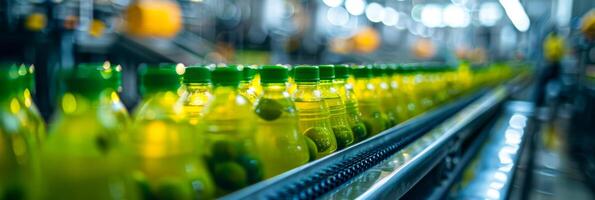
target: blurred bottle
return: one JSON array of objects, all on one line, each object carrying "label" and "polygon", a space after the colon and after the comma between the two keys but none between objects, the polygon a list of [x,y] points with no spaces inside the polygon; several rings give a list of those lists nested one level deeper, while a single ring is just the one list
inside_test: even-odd
[{"label": "blurred bottle", "polygon": [[133,174],[137,185],[141,190],[144,199],[192,199],[213,198],[214,192],[214,185],[203,162],[200,158],[202,147],[201,135],[197,133],[198,129],[190,125],[184,114],[183,104],[178,95],[177,91],[180,86],[180,82],[174,64],[162,64],[158,66],[148,66],[142,74],[143,85],[145,96],[134,113],[134,122],[130,137],[129,144],[133,152],[136,170]]},{"label": "blurred bottle", "polygon": [[32,198],[31,194],[36,187],[35,183],[38,167],[37,146],[34,129],[28,127],[27,121],[21,117],[19,113],[24,113],[27,108],[22,106],[18,97],[22,91],[19,87],[15,87],[23,80],[19,75],[19,70],[16,64],[12,63],[0,63],[0,97],[0,195],[0,199],[27,199]]},{"label": "blurred bottle", "polygon": [[131,123],[131,119],[129,114],[126,108],[122,102],[118,93],[121,89],[122,79],[121,65],[111,65],[108,61],[101,63],[83,63],[76,66],[80,70],[87,70],[94,71],[99,74],[105,80],[106,84],[100,100],[101,101],[100,105],[104,107],[98,109],[102,112],[111,112],[110,115],[114,114],[115,118],[114,121],[109,123],[117,124],[119,130],[128,130]]},{"label": "blurred bottle", "polygon": [[17,97],[21,106],[25,109],[21,109],[21,117],[26,123],[27,128],[31,130],[31,140],[32,144],[38,147],[45,141],[46,135],[46,125],[32,97],[33,93],[35,90],[35,83],[34,66],[21,64],[18,68],[18,72],[20,81],[16,86],[19,91]]},{"label": "blurred bottle", "polygon": [[317,158],[323,157],[336,151],[337,149],[337,143],[335,135],[333,133],[330,118],[330,113],[320,91],[318,86],[320,78],[319,77],[319,68],[316,66],[308,66],[302,65],[294,67],[294,79],[296,83],[296,88],[293,97],[294,102],[295,102],[298,114],[300,132],[303,134],[316,146]]},{"label": "blurred bottle", "polygon": [[288,82],[287,80],[288,87],[288,91],[290,95],[293,95],[296,89],[296,85],[294,77],[294,70],[295,66],[287,66],[289,71],[288,72]]},{"label": "blurred bottle", "polygon": [[256,100],[258,96],[257,97],[257,92],[255,86],[254,88],[253,80],[256,73],[256,69],[252,66],[246,66],[242,68],[242,78],[239,85],[239,91],[242,96],[249,100],[250,104],[253,104]]},{"label": "blurred bottle", "polygon": [[349,124],[354,135],[355,142],[364,140],[367,136],[368,132],[362,118],[362,115],[358,107],[357,98],[353,89],[353,85],[347,82],[350,73],[350,69],[348,65],[334,65],[335,73],[335,79],[333,80],[333,84],[345,105]]},{"label": "blurred bottle", "polygon": [[[299,133],[298,126],[298,120],[295,106],[288,93],[286,84],[288,69],[282,66],[263,66],[260,70],[261,81],[263,88],[263,95],[255,102],[255,112],[259,117],[257,125],[258,127],[256,134],[256,148],[263,162],[265,178],[269,178],[294,168],[306,163],[310,160],[309,149],[306,143],[305,136]],[[315,152],[312,156],[316,156]]]},{"label": "blurred bottle", "polygon": [[397,122],[396,103],[396,97],[394,97],[389,85],[387,77],[386,66],[384,65],[373,65],[369,66],[372,70],[372,77],[370,82],[374,85],[374,90],[376,94],[375,96],[380,99],[382,111],[387,117],[387,121],[386,128],[389,128],[396,125],[398,121]]},{"label": "blurred bottle", "polygon": [[130,177],[130,161],[120,139],[119,135],[124,132],[118,124],[116,114],[107,110],[109,106],[102,99],[106,94],[109,84],[99,71],[81,67],[66,72],[66,91],[61,98],[58,112],[54,121],[50,127],[50,133],[41,150],[42,176],[42,183],[38,199],[138,199],[138,191]]},{"label": "blurred bottle", "polygon": [[349,124],[347,115],[346,111],[346,107],[337,91],[333,84],[333,80],[335,77],[335,71],[333,65],[319,65],[320,81],[319,86],[321,93],[323,99],[328,107],[330,115],[331,126],[337,142],[338,150],[349,146],[354,143],[354,135]]},{"label": "blurred bottle", "polygon": [[382,111],[381,102],[378,95],[375,90],[375,85],[371,83],[372,73],[370,68],[366,66],[357,66],[353,68],[352,67],[354,79],[354,90],[358,101],[358,105],[359,109],[362,113],[362,117],[365,125],[368,132],[368,136],[372,136],[379,133],[388,128],[388,120],[386,116]]},{"label": "blurred bottle", "polygon": [[193,126],[197,126],[199,122],[202,117],[202,112],[204,108],[209,102],[212,98],[211,89],[211,74],[210,69],[205,66],[188,66],[185,70],[183,77],[183,82],[185,87],[185,91],[181,98],[184,106],[185,115],[189,121]]},{"label": "blurred bottle", "polygon": [[412,65],[403,65],[400,71],[402,83],[401,85],[402,90],[408,98],[408,102],[406,108],[407,108],[408,118],[414,117],[421,113],[420,97],[419,89],[416,84],[415,67]]},{"label": "blurred bottle", "polygon": [[409,101],[409,97],[403,90],[403,86],[402,79],[400,73],[399,66],[396,64],[391,64],[387,66],[387,71],[388,84],[391,92],[394,98],[396,109],[396,117],[399,123],[403,122],[409,119],[409,115],[407,112],[407,105]]},{"label": "blurred bottle", "polygon": [[237,66],[227,66],[225,67],[216,67],[212,73],[212,80],[214,87],[213,98],[210,104],[206,106],[203,112],[204,117],[200,124],[206,139],[206,144],[203,148],[207,151],[205,156],[217,187],[217,196],[229,193],[262,180],[264,175],[263,170],[262,163],[256,155],[254,144],[254,135],[256,131],[256,121],[257,117],[253,110],[252,105],[238,90],[239,83],[242,78],[242,73]]}]

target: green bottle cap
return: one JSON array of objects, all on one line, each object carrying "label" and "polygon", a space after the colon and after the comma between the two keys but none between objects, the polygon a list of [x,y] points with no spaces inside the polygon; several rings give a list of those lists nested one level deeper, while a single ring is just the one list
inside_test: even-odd
[{"label": "green bottle cap", "polygon": [[215,68],[212,72],[212,81],[213,85],[218,86],[233,86],[237,87],[239,83],[242,78],[242,73],[238,67],[239,66],[233,65],[229,65],[227,66],[220,66]]},{"label": "green bottle cap", "polygon": [[183,82],[186,83],[210,83],[211,81],[211,72],[209,68],[207,66],[203,65],[194,65],[192,66],[188,66],[185,70],[185,72],[183,76]]},{"label": "green bottle cap", "polygon": [[18,64],[11,62],[2,62],[4,63],[0,63],[0,92],[3,94],[1,98],[11,98],[12,94],[16,93],[18,91],[18,87],[15,87],[15,85],[19,85],[21,81]]},{"label": "green bottle cap", "polygon": [[295,66],[287,65],[286,65],[288,69],[288,76],[293,78],[295,74],[294,71]]},{"label": "green bottle cap", "polygon": [[100,63],[101,62],[93,63],[81,63],[77,65],[77,70],[85,70],[92,71],[99,74],[105,79],[109,87],[113,88],[113,89],[117,90],[121,87],[122,81],[122,69],[120,65],[111,65],[111,63],[107,61],[106,62]]},{"label": "green bottle cap", "polygon": [[251,81],[254,77],[257,71],[253,66],[244,66],[242,69],[242,81]]},{"label": "green bottle cap", "polygon": [[387,64],[385,69],[384,69],[386,74],[389,76],[391,76],[395,73],[396,69],[396,66],[398,65],[394,64]]},{"label": "green bottle cap", "polygon": [[342,78],[343,79],[347,79],[349,76],[349,69],[350,69],[348,65],[344,64],[339,64],[341,65],[336,65],[334,66],[335,76],[336,79]]},{"label": "green bottle cap", "polygon": [[146,65],[142,67],[140,71],[141,75],[141,90],[145,89],[142,93],[148,91],[173,91],[180,87],[180,82],[179,75],[176,71],[176,64],[170,63],[163,63],[165,64],[153,65]]},{"label": "green bottle cap", "polygon": [[372,77],[372,73],[370,67],[362,65],[360,65],[352,68],[352,72],[355,78],[368,78]]},{"label": "green bottle cap", "polygon": [[372,65],[371,68],[372,73],[373,77],[380,77],[384,75],[385,75],[385,67],[386,69],[385,65],[381,64],[376,64],[378,65]]},{"label": "green bottle cap", "polygon": [[296,82],[317,82],[320,80],[319,67],[315,66],[303,65],[299,65],[294,68],[294,78]]},{"label": "green bottle cap", "polygon": [[288,78],[288,71],[287,67],[276,65],[264,65],[266,66],[261,66],[260,71],[260,82],[263,83],[283,83],[287,82]]},{"label": "green bottle cap", "polygon": [[332,65],[319,65],[318,68],[319,66],[320,79],[323,80],[333,80],[335,77],[335,73],[334,66]]},{"label": "green bottle cap", "polygon": [[66,73],[65,77],[66,89],[71,92],[75,93],[79,93],[85,95],[98,95],[105,89],[110,86],[107,80],[100,71],[93,69],[80,67],[73,69],[66,69],[65,73]]}]

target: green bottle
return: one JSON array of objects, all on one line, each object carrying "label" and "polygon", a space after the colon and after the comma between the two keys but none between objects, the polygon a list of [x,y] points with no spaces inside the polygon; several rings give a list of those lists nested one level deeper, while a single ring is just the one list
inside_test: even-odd
[{"label": "green bottle", "polygon": [[396,107],[397,107],[395,103],[396,97],[394,97],[387,80],[386,65],[373,65],[369,67],[372,69],[372,77],[370,82],[374,85],[374,87],[376,94],[380,99],[381,104],[382,112],[386,115],[388,122],[386,126],[389,128],[396,125],[398,120],[397,119]]},{"label": "green bottle", "polygon": [[214,198],[214,185],[206,167],[201,157],[202,146],[201,135],[197,133],[198,129],[191,125],[187,120],[184,114],[182,101],[180,99],[177,91],[180,86],[180,82],[174,64],[162,64],[158,66],[148,66],[142,74],[143,85],[145,97],[140,103],[134,115],[134,121],[129,141],[128,143],[133,152],[133,160],[137,169],[133,174],[138,187],[140,187],[144,199],[191,199]]},{"label": "green bottle", "polygon": [[20,81],[17,85],[19,91],[17,97],[20,103],[24,108],[21,115],[26,123],[27,128],[31,129],[32,134],[32,142],[39,147],[45,141],[46,135],[46,127],[45,122],[42,117],[34,101],[33,100],[32,95],[35,90],[35,85],[34,66],[21,64],[19,67],[18,72]]},{"label": "green bottle", "polygon": [[316,66],[310,66],[302,65],[294,67],[294,80],[296,83],[296,88],[293,94],[293,99],[296,105],[299,121],[298,126],[301,133],[311,140],[308,142],[316,144],[311,146],[316,146],[317,158],[321,158],[334,152],[337,150],[337,143],[336,138],[332,130],[330,119],[330,113],[319,89],[318,84],[320,80],[319,73],[319,68]]},{"label": "green bottle", "polygon": [[319,69],[320,77],[319,87],[322,96],[325,102],[328,107],[330,115],[331,126],[334,134],[336,138],[338,149],[341,149],[349,146],[354,143],[354,135],[349,124],[345,105],[333,83],[333,79],[335,78],[335,71],[333,65],[319,65]]},{"label": "green bottle", "polygon": [[102,100],[109,84],[97,70],[89,70],[81,67],[72,70],[65,76],[66,90],[59,104],[59,110],[50,128],[50,133],[41,150],[42,178],[38,199],[138,199],[138,192],[130,176],[130,160],[119,136],[123,130],[115,123],[115,113],[105,111],[106,106]]},{"label": "green bottle", "polygon": [[131,124],[131,118],[125,106],[121,100],[118,92],[121,90],[122,78],[121,66],[117,65],[111,65],[108,61],[101,63],[82,63],[77,66],[78,70],[90,70],[100,74],[105,81],[107,85],[102,94],[100,106],[103,106],[98,110],[101,112],[110,112],[110,114],[104,116],[115,116],[112,118],[106,118],[103,120],[110,120],[109,124],[113,124],[117,125],[119,130],[127,130]]},{"label": "green bottle", "polygon": [[239,93],[238,88],[240,81],[242,77],[242,73],[237,66],[221,66],[216,68],[212,72],[212,82],[214,87],[213,98],[203,111],[204,118],[199,124],[206,139],[204,149],[206,150],[205,157],[209,165],[209,169],[213,175],[217,189],[217,196],[223,195],[237,190],[249,185],[263,180],[263,170],[262,163],[255,152],[254,139],[257,117],[253,110],[252,104],[243,96]]},{"label": "green bottle", "polygon": [[33,182],[36,181],[38,159],[36,139],[34,130],[30,128],[24,118],[20,117],[20,113],[24,113],[27,108],[21,105],[19,98],[20,87],[14,87],[21,83],[22,79],[20,78],[17,65],[13,63],[0,63],[0,97],[0,195],[0,199],[28,199],[32,198],[31,194],[36,187]]},{"label": "green bottle", "polygon": [[387,73],[390,90],[394,98],[396,108],[396,112],[397,118],[399,123],[406,121],[410,118],[408,113],[407,106],[409,101],[408,98],[409,98],[404,91],[404,87],[402,82],[400,70],[400,66],[394,64],[390,64],[387,68]]},{"label": "green bottle", "polygon": [[368,132],[364,123],[362,119],[362,114],[358,107],[358,101],[352,86],[347,80],[350,74],[350,69],[348,65],[334,65],[335,73],[335,79],[333,80],[333,84],[345,105],[349,124],[354,135],[355,142],[364,140],[367,136]]},{"label": "green bottle", "polygon": [[[263,88],[263,95],[255,102],[255,112],[259,117],[257,121],[257,128],[255,146],[257,151],[263,162],[265,178],[269,178],[299,166],[306,163],[310,160],[309,149],[307,145],[305,137],[299,132],[298,125],[297,112],[294,104],[287,90],[288,68],[281,66],[262,66],[260,70],[260,81]],[[313,157],[317,156],[314,153]]]},{"label": "green bottle", "polygon": [[183,76],[183,82],[185,89],[185,91],[181,98],[184,106],[184,112],[190,124],[197,126],[202,117],[202,112],[204,108],[209,102],[212,98],[211,89],[211,74],[210,69],[205,66],[197,65],[195,66],[189,66],[187,67]]},{"label": "green bottle", "polygon": [[254,83],[253,85],[252,81],[254,78],[256,73],[256,69],[254,67],[250,66],[237,66],[241,68],[242,72],[242,78],[240,82],[239,87],[238,89],[241,95],[243,96],[252,104],[255,102],[258,96],[257,93],[256,88],[254,88]]},{"label": "green bottle", "polygon": [[381,101],[380,96],[378,95],[374,84],[371,83],[372,73],[371,68],[364,66],[356,66],[352,68],[354,79],[354,90],[358,101],[358,105],[359,109],[362,113],[362,117],[365,125],[368,132],[368,136],[372,136],[381,132],[388,128],[388,119],[386,115],[382,112]]}]

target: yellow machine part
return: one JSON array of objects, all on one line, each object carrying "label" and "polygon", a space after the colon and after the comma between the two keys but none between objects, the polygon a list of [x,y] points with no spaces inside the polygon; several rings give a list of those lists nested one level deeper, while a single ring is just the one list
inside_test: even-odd
[{"label": "yellow machine part", "polygon": [[134,2],[125,10],[126,22],[126,31],[131,35],[143,37],[161,37],[170,38],[175,36],[182,28],[182,23],[181,8],[176,2],[168,0],[139,0]]}]

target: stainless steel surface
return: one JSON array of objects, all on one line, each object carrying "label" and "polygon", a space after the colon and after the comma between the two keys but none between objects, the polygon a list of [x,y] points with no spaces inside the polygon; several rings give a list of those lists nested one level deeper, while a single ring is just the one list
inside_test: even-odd
[{"label": "stainless steel surface", "polygon": [[456,199],[507,199],[515,174],[522,151],[523,147],[527,142],[530,129],[531,118],[533,114],[533,104],[526,102],[521,102],[515,101],[507,104],[504,115],[499,120],[490,133],[490,137],[480,153],[476,155],[474,163],[467,168],[459,186],[459,190],[451,193],[450,197]]},{"label": "stainless steel surface", "polygon": [[[505,99],[508,94],[506,87],[499,87],[492,92],[471,104],[443,123],[428,133],[404,150],[398,152],[391,157],[360,176],[363,177],[363,185],[368,185],[373,182],[363,193],[352,192],[352,188],[360,188],[359,182],[355,181],[330,195],[326,198],[333,199],[340,199],[357,197],[357,199],[393,199],[401,197],[408,191],[443,158],[445,157],[453,143],[462,134],[466,132],[463,130],[479,120],[487,113],[496,109],[497,105]],[[373,181],[369,181],[369,173],[374,174],[378,174],[379,170],[381,173]]]}]

